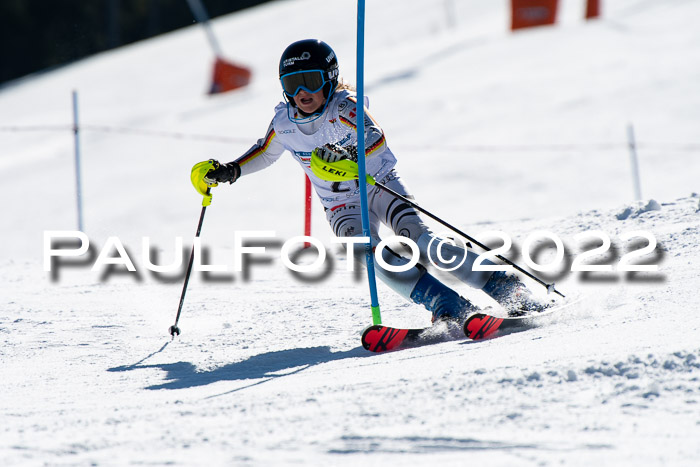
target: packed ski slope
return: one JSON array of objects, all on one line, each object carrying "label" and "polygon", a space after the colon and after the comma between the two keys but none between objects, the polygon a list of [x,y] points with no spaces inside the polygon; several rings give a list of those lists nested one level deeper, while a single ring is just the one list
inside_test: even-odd
[{"label": "packed ski slope", "polygon": [[[201,232],[208,263],[226,266],[228,271],[193,276],[180,322],[182,335],[171,341],[166,331],[175,318],[183,273],[153,273],[146,269],[141,243],[147,236],[162,265],[179,256],[175,237],[184,237],[183,254],[187,257],[202,204],[188,181],[191,165],[207,158],[234,159],[263,134],[281,95],[276,77],[277,59],[288,42],[313,35],[335,47],[345,79],[355,81],[355,2],[278,1],[215,21],[214,28],[229,57],[252,68],[255,79],[249,88],[226,95],[206,97],[212,60],[203,32],[197,26],[89,59],[0,88],[0,464],[5,465],[435,465],[696,465],[700,456],[700,260],[699,135],[700,121],[699,2],[627,0],[605,1],[602,20],[582,22],[583,1],[564,0],[558,26],[509,34],[507,2],[388,0],[368,2],[366,79],[371,108],[399,159],[398,169],[420,204],[474,235],[498,229],[513,239],[512,257],[518,261],[527,235],[545,229],[563,240],[567,252],[558,269],[545,277],[578,303],[534,330],[483,342],[461,340],[383,354],[370,354],[360,347],[359,333],[371,322],[365,274],[347,271],[343,255],[331,254],[326,271],[294,276],[280,261],[280,244],[303,231],[303,175],[288,157],[266,171],[216,189]],[[85,229],[92,247],[90,255],[43,271],[44,231],[76,230],[71,91],[79,92]],[[658,244],[643,260],[657,272],[571,273],[572,261],[598,244],[575,236],[594,229],[610,237],[613,247],[590,261],[617,267],[624,255],[647,244],[628,233],[648,232]],[[400,326],[427,326],[429,314],[378,285],[384,323]],[[244,272],[233,272],[234,235],[243,231],[275,231]],[[137,270],[91,266],[111,236],[120,239]],[[637,137],[643,200],[634,201],[626,133],[632,123]],[[330,231],[316,202],[312,234],[331,250]],[[451,283],[479,305],[490,305],[479,293]],[[536,260],[544,264],[555,255],[544,243]]]}]

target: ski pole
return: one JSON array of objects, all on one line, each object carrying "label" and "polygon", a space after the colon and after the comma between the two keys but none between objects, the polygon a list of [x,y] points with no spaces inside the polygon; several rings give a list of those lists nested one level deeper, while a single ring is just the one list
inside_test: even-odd
[{"label": "ski pole", "polygon": [[[212,159],[198,163],[192,168],[191,175],[191,181],[197,192],[203,196],[202,207],[195,238],[199,238],[206,209],[211,203],[212,197],[211,188],[217,186],[217,183],[209,185],[204,181],[206,174],[211,170],[219,167],[219,162]],[[175,322],[168,330],[174,340],[175,334],[180,335],[180,330],[177,325],[180,317],[193,264],[194,257],[195,245],[193,244],[187,269],[184,282]]]},{"label": "ski pole", "polygon": [[[313,151],[310,164],[312,170],[318,177],[328,181],[345,181],[359,179],[359,172],[357,167],[357,163],[349,159],[345,159],[334,162],[325,162]],[[375,186],[409,205],[475,244],[485,251],[490,252],[492,250],[477,240],[438,217],[404,196],[378,182],[371,176],[367,174],[366,179],[367,183]],[[555,288],[553,283],[549,284],[519,266],[502,255],[494,255],[499,259],[535,281],[546,288],[549,293],[554,292],[562,297],[566,297]]]},{"label": "ski pole", "polygon": [[[180,328],[176,326],[179,320],[180,322],[180,313],[182,313],[182,306],[185,302],[185,293],[187,293],[187,285],[190,281],[190,274],[192,271],[192,265],[194,262],[194,245],[192,245],[192,250],[190,253],[190,261],[187,267],[187,272],[185,275],[185,282],[182,286],[182,293],[180,296],[180,303],[177,308],[177,316],[175,316],[175,323],[167,330],[175,340],[175,334],[180,335]],[[194,237],[199,239],[199,234],[202,230],[202,224],[204,221],[204,215],[207,211],[207,205],[202,206],[202,211],[199,217],[199,224],[197,224],[197,232]],[[207,189],[207,194],[209,194],[210,189]]]},{"label": "ski pole", "polygon": [[[406,197],[376,181],[369,182],[374,185],[402,201],[410,205],[419,211],[470,241],[486,251],[492,250],[474,238],[428,211]],[[499,259],[537,282],[547,288],[548,292],[554,292],[562,297],[566,297],[562,293],[555,289],[554,284],[549,284],[545,282],[526,270],[522,268],[502,255],[494,255]]]},{"label": "ski pole", "polygon": [[[194,250],[195,246],[193,245],[190,256],[182,291],[176,316],[175,323],[169,328],[169,332],[174,340],[175,334],[180,335],[180,330],[177,325],[180,317],[184,302],[187,288],[193,266],[194,254]],[[195,238],[199,238],[207,205],[203,205],[201,211]],[[208,188],[206,194],[209,194],[210,190]]]},{"label": "ski pole", "polygon": [[[203,195],[202,207],[195,237],[199,238],[207,205],[211,205],[212,196],[210,188],[218,184],[208,185],[203,180],[205,175],[212,169],[218,168],[219,164],[216,160],[209,160],[196,164],[193,168],[191,174],[191,181],[197,192]],[[177,325],[180,317],[190,276],[193,264],[194,257],[195,245],[193,244],[187,269],[184,282],[175,322],[168,330],[174,340],[175,334],[180,335],[180,330]]]}]

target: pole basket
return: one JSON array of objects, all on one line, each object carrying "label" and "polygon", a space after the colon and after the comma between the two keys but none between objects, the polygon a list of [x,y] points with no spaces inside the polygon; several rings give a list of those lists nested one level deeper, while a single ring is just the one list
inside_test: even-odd
[{"label": "pole basket", "polygon": [[515,30],[519,29],[545,25],[550,25],[555,23],[556,19],[558,0],[511,0],[511,13],[512,17],[511,30]]},{"label": "pole basket", "polygon": [[212,83],[209,94],[216,94],[231,91],[245,86],[250,83],[251,75],[251,71],[247,68],[236,65],[217,56],[214,66]]}]

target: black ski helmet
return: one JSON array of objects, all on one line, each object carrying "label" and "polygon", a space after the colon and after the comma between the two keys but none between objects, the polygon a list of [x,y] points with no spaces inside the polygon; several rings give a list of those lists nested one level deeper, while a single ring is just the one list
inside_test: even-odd
[{"label": "black ski helmet", "polygon": [[[279,76],[281,80],[284,75],[291,73],[312,70],[322,70],[324,79],[326,82],[323,87],[324,96],[327,100],[332,96],[338,84],[339,73],[337,56],[331,47],[323,41],[315,39],[306,39],[292,43],[286,48],[281,57],[279,65]],[[290,95],[286,94],[291,104],[295,106],[294,100]]]}]

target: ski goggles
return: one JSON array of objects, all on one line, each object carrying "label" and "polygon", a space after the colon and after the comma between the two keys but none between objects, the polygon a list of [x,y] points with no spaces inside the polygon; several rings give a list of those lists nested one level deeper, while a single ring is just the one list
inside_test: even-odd
[{"label": "ski goggles", "polygon": [[294,72],[280,76],[280,80],[285,94],[291,97],[295,97],[302,89],[312,94],[320,91],[327,82],[324,77],[324,72],[321,70],[306,70],[302,71]]}]

